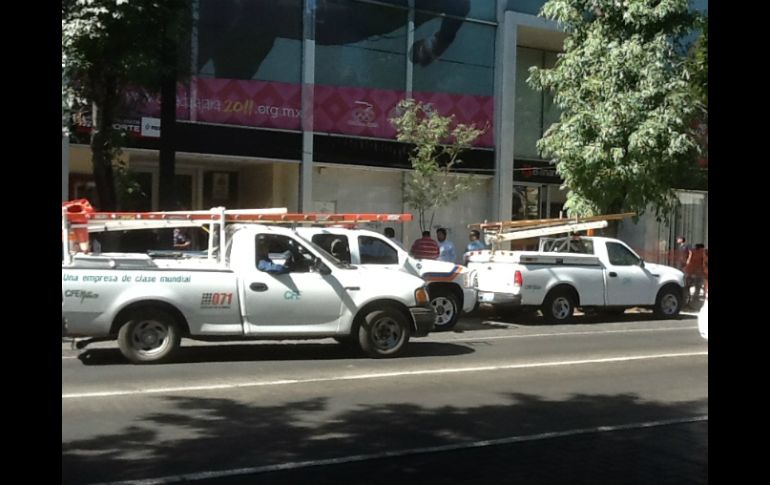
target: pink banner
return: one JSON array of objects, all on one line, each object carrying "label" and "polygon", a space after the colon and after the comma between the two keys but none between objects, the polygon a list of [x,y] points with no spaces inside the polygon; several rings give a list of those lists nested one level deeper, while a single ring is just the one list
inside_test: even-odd
[{"label": "pink banner", "polygon": [[[301,85],[289,83],[208,78],[192,78],[188,87],[180,84],[177,97],[177,119],[184,120],[241,126],[301,130]],[[389,121],[398,102],[405,97],[405,92],[394,90],[315,85],[314,94],[314,131],[322,133],[332,133],[386,139],[395,139],[395,130]],[[412,94],[416,100],[430,104],[441,116],[454,115],[456,122],[488,128],[475,145],[486,147],[493,147],[493,133],[492,126],[494,102],[492,96],[479,96],[443,93],[420,92]],[[160,117],[160,101],[156,98],[145,104],[139,111],[144,117]]]}]

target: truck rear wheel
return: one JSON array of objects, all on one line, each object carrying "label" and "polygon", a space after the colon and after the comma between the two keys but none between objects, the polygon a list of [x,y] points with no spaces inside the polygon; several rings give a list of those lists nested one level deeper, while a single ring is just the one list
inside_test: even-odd
[{"label": "truck rear wheel", "polygon": [[179,347],[181,340],[181,332],[173,317],[166,311],[159,309],[154,309],[134,312],[120,328],[118,335],[118,342],[121,353],[134,364],[158,363],[169,360]]},{"label": "truck rear wheel", "polygon": [[575,299],[571,292],[567,290],[558,289],[550,292],[547,296],[541,308],[544,319],[549,323],[569,323],[573,316],[575,308]]},{"label": "truck rear wheel", "polygon": [[460,306],[458,296],[452,291],[444,288],[440,289],[431,290],[431,299],[430,303],[437,314],[434,331],[448,331],[453,329],[459,319],[460,313]]},{"label": "truck rear wheel", "polygon": [[409,323],[404,315],[395,309],[389,308],[381,308],[368,313],[359,328],[358,337],[361,349],[369,356],[375,358],[391,357],[400,353],[409,341],[410,331]]}]

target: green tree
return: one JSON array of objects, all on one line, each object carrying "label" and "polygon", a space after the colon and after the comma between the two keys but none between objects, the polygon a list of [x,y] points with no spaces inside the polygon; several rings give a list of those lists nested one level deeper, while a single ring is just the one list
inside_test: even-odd
[{"label": "green tree", "polygon": [[445,117],[440,115],[428,106],[412,99],[405,99],[400,102],[397,109],[397,115],[390,119],[397,132],[397,140],[414,145],[409,157],[413,170],[407,177],[403,192],[403,201],[418,211],[418,220],[421,231],[431,230],[436,209],[456,200],[460,194],[472,188],[476,181],[471,178],[461,179],[451,173],[452,169],[463,161],[458,156],[471,145],[486,130],[477,128],[473,125],[455,123],[454,116]]},{"label": "green tree", "polygon": [[700,144],[701,152],[701,178],[706,178],[707,172],[708,150],[707,142],[708,120],[708,21],[707,17],[702,17],[699,22],[701,34],[691,50],[689,62],[689,68],[693,74],[692,81],[692,88],[695,95],[703,107],[703,111],[700,117],[696,119],[696,125],[698,128],[698,140]]},{"label": "green tree", "polygon": [[542,155],[554,161],[569,190],[565,207],[570,214],[588,215],[635,210],[640,215],[652,206],[657,216],[667,216],[676,203],[673,190],[694,173],[699,149],[693,121],[703,112],[704,107],[692,87],[692,75],[683,41],[695,28],[698,15],[689,9],[687,0],[549,0],[542,8],[541,15],[558,22],[566,31],[565,49],[552,69],[531,68],[529,82],[532,88],[553,92],[555,102],[562,110],[560,121],[552,125],[538,142],[538,148]]},{"label": "green tree", "polygon": [[62,0],[63,115],[76,104],[91,107],[92,127],[90,142],[92,154],[92,164],[100,210],[113,210],[117,208],[116,167],[119,175],[125,171],[124,167],[115,166],[125,135],[114,127],[115,122],[128,106],[127,89],[145,88],[148,96],[160,89],[161,79],[170,71],[177,72],[178,65],[169,65],[169,58],[176,62],[177,57],[165,54],[163,49],[169,45],[167,38],[181,39],[189,29],[191,18],[189,12],[191,0]]}]

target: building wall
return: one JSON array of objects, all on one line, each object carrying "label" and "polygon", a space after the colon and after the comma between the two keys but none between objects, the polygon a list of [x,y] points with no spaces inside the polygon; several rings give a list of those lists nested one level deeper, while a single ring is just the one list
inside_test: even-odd
[{"label": "building wall", "polygon": [[272,206],[273,200],[274,171],[272,164],[262,164],[243,167],[240,172],[239,183],[240,199],[242,208],[264,208]]}]

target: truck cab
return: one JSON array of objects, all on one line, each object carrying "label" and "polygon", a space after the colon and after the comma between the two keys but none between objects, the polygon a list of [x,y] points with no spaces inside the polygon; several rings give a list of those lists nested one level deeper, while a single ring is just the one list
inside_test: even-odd
[{"label": "truck cab", "polygon": [[467,267],[449,262],[414,258],[383,235],[369,230],[332,227],[299,227],[297,232],[343,262],[368,268],[380,268],[388,270],[405,272],[423,278],[427,283],[432,306],[437,313],[435,331],[447,331],[453,329],[461,314],[472,311],[476,304],[476,293],[472,285],[473,276]]}]

